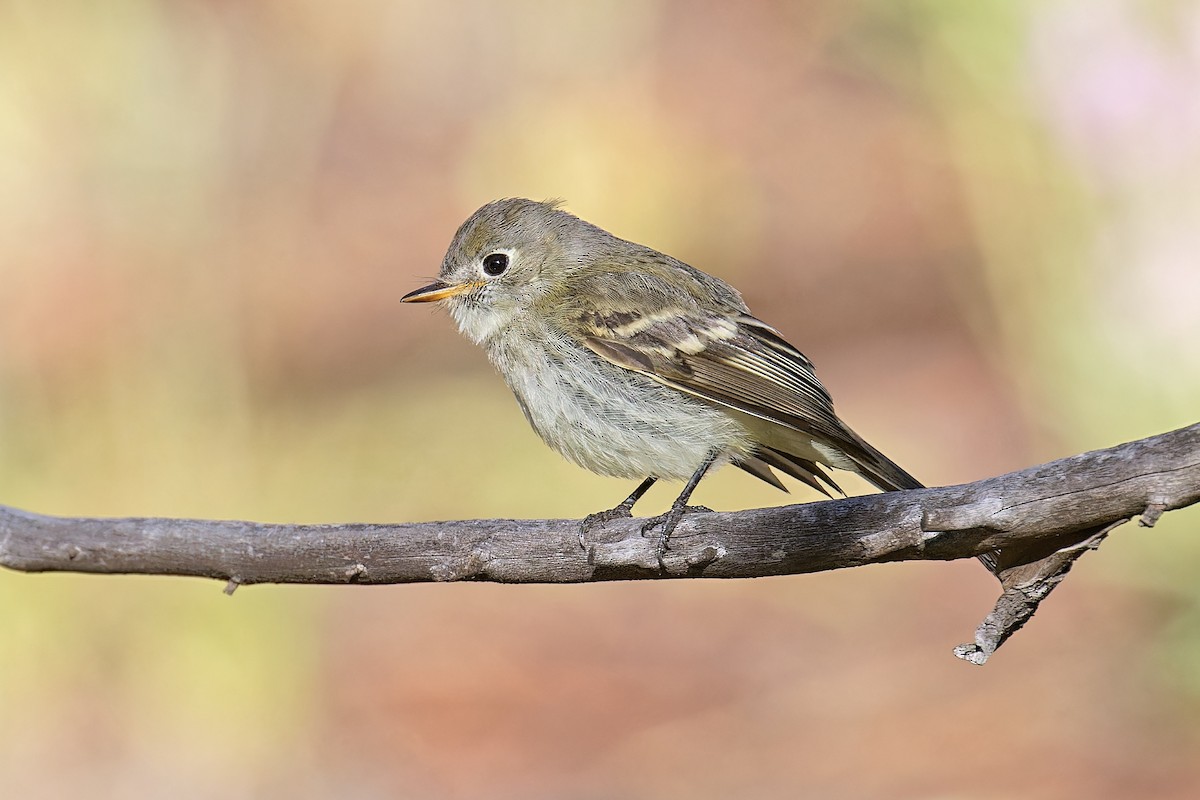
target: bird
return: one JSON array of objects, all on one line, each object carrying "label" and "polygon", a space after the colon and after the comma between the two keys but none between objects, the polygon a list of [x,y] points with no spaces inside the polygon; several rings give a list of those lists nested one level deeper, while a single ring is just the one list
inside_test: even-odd
[{"label": "bird", "polygon": [[482,206],[457,228],[435,281],[403,296],[401,302],[443,304],[466,337],[482,347],[511,390],[530,425],[543,441],[571,462],[601,475],[642,481],[625,500],[611,508],[585,517],[578,538],[586,548],[588,531],[613,519],[631,517],[634,505],[657,480],[684,481],[684,487],[667,512],[644,521],[644,536],[658,529],[660,555],[684,514],[710,509],[687,504],[703,476],[729,463],[781,490],[787,491],[776,470],[826,494],[843,493],[826,470],[832,468],[857,473],[882,491],[917,489],[923,485],[841,421],[810,360],[775,328],[752,315],[740,293],[729,284],[664,253],[617,236],[564,210],[560,202],[507,197]]}]

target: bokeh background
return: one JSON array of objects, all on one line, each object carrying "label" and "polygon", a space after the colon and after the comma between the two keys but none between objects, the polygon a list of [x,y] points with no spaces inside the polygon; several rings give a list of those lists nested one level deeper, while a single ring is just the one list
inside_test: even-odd
[{"label": "bokeh background", "polygon": [[[458,336],[446,316],[397,301],[435,272],[454,229],[478,205],[500,196],[562,197],[579,215],[734,282],[755,311],[809,353],[853,427],[929,484],[962,482],[1197,422],[1200,404],[1200,6],[1167,0],[608,2],[320,2],[316,0],[0,1],[0,503],[62,515],[167,515],[287,521],[398,521],[485,516],[581,516],[623,498],[631,486],[582,472],[539,444],[481,352]],[[215,581],[137,577],[0,574],[0,779],[7,797],[693,798],[756,797],[1195,797],[1200,770],[1200,514],[1172,512],[1152,531],[1127,526],[1081,563],[1033,621],[981,670],[950,656],[990,608],[998,588],[975,562],[901,565],[751,582],[680,581],[583,586],[248,587],[227,598]],[[802,486],[786,497],[733,470],[703,484],[697,500],[724,509],[812,499]],[[667,504],[675,487],[658,487],[644,509]]]}]

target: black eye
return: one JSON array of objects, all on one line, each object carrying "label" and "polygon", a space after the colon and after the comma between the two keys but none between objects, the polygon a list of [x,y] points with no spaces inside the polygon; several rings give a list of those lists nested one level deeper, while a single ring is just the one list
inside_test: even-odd
[{"label": "black eye", "polygon": [[497,276],[503,273],[507,268],[509,264],[509,259],[507,255],[503,253],[494,253],[485,257],[482,263],[484,272],[490,276]]}]

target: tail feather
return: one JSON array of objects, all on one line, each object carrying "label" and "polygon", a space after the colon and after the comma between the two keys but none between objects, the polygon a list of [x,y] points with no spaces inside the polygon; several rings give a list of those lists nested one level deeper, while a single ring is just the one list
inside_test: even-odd
[{"label": "tail feather", "polygon": [[731,414],[739,419],[751,432],[758,444],[753,456],[768,465],[811,485],[817,478],[839,493],[845,494],[820,467],[825,466],[859,473],[879,489],[889,491],[924,488],[920,482],[881,453],[843,424],[837,436],[820,435],[735,411]]},{"label": "tail feather", "polygon": [[770,447],[761,447],[759,457],[789,475],[803,481],[825,495],[832,497],[829,491],[816,480],[818,479],[838,493],[845,497],[845,493],[816,462]]},{"label": "tail feather", "polygon": [[829,488],[845,496],[845,492],[834,481],[816,462],[798,457],[763,445],[751,456],[739,458],[733,462],[738,467],[783,491],[787,491],[786,487],[772,471],[773,467],[802,482],[828,497],[832,497]]},{"label": "tail feather", "polygon": [[736,459],[732,463],[752,475],[782,491],[787,492],[787,488],[771,469],[769,465],[756,457],[750,456]]},{"label": "tail feather", "polygon": [[[773,485],[784,488],[771,470],[772,466],[829,496],[831,495],[818,479],[841,494],[845,494],[820,466],[814,456],[826,465],[857,472],[882,491],[896,491],[925,488],[923,484],[844,425],[842,441],[821,443],[800,432],[747,417],[748,427],[757,432],[760,443],[753,456],[734,462],[743,469]],[[977,556],[981,563],[996,576],[1000,573],[999,555],[998,551]]]},{"label": "tail feather", "polygon": [[895,491],[924,488],[923,484],[852,431],[846,428],[847,442],[852,447],[842,447],[843,451],[854,463],[861,475],[883,491]]}]

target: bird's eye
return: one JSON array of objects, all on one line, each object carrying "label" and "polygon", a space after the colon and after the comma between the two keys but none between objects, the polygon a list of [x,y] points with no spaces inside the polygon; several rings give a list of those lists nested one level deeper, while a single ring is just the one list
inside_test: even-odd
[{"label": "bird's eye", "polygon": [[483,270],[488,276],[497,276],[503,273],[507,268],[509,264],[509,259],[507,255],[503,253],[494,253],[485,257],[482,262]]}]

